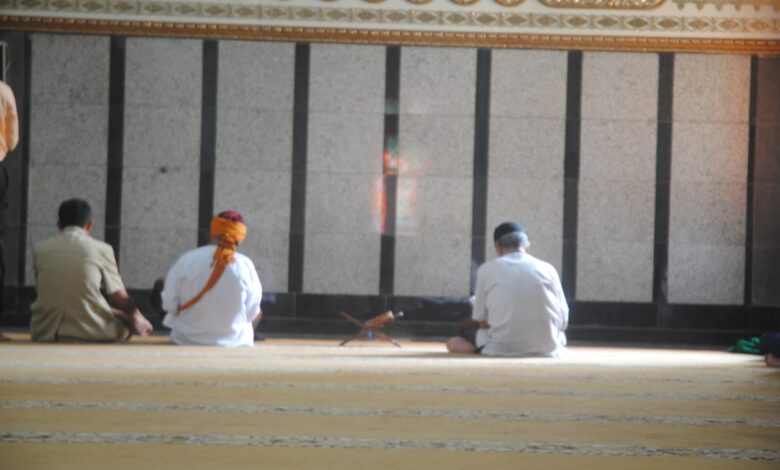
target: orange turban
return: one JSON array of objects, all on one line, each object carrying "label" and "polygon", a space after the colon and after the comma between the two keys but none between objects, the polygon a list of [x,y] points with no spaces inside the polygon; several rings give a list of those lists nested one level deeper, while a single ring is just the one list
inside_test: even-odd
[{"label": "orange turban", "polygon": [[218,215],[213,217],[211,223],[211,236],[218,239],[218,244],[213,256],[213,270],[211,275],[201,292],[187,302],[178,306],[178,311],[181,312],[193,306],[217,283],[225,269],[233,260],[237,245],[245,239],[246,235],[247,229],[240,214],[233,212],[223,212]]}]

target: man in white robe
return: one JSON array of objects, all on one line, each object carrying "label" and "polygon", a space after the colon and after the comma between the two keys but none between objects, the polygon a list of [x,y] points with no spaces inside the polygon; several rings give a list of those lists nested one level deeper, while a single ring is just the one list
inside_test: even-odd
[{"label": "man in white robe", "polygon": [[172,329],[171,340],[177,344],[232,346],[254,346],[254,329],[262,318],[261,306],[262,288],[253,262],[243,254],[236,252],[236,247],[246,237],[246,227],[240,214],[228,210],[212,218],[211,233],[214,244],[201,247],[184,254],[173,266],[167,274],[161,296],[163,309],[167,312],[162,324]]},{"label": "man in white robe", "polygon": [[498,257],[484,264],[478,269],[475,297],[471,322],[462,332],[462,336],[452,338],[447,341],[448,352],[479,353],[492,356],[528,356],[557,357],[565,351],[566,340],[565,333],[568,323],[569,310],[560,282],[558,274],[553,266],[528,254],[528,237],[521,224],[507,221],[494,230],[495,247]]}]

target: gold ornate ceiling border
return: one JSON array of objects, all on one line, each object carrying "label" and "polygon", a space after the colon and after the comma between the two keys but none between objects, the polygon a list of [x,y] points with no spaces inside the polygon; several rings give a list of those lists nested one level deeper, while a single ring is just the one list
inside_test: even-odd
[{"label": "gold ornate ceiling border", "polygon": [[674,37],[604,36],[583,36],[547,34],[478,33],[392,30],[369,30],[353,28],[327,28],[277,27],[191,23],[105,20],[0,15],[0,28],[23,31],[177,37],[288,41],[293,42],[342,42],[346,43],[499,48],[518,48],[578,50],[663,52],[692,52],[771,55],[780,55],[780,40],[768,39],[717,39]]},{"label": "gold ornate ceiling border", "polygon": [[732,6],[736,11],[740,11],[742,7],[753,7],[753,9],[757,11],[766,6],[770,7],[775,11],[780,11],[780,0],[672,0],[672,2],[682,9],[688,4],[694,5],[698,10],[702,10],[705,6],[714,6],[719,12],[726,6]]}]

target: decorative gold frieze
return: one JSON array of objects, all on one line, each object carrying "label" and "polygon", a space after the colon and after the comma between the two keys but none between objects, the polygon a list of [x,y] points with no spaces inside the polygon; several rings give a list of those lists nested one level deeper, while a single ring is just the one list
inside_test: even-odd
[{"label": "decorative gold frieze", "polygon": [[775,11],[780,11],[780,0],[672,0],[672,2],[682,9],[688,4],[693,4],[700,10],[709,5],[714,6],[718,11],[722,10],[724,6],[733,6],[738,11],[744,6],[751,6],[757,11],[766,6],[770,7]]},{"label": "decorative gold frieze", "polygon": [[[368,3],[381,3],[380,0],[369,0],[357,7],[347,7],[347,2],[249,1],[147,0],[0,0],[0,29],[19,28],[22,23],[33,30],[210,37],[230,37],[295,40],[442,45],[476,45],[480,47],[536,47],[623,50],[678,50],[674,44],[686,46],[679,50],[771,52],[780,49],[780,17],[766,8],[761,12],[706,14],[674,13],[685,4],[699,2],[703,5],[751,5],[755,7],[779,4],[780,0],[673,0],[660,11],[584,11],[545,8],[541,3],[535,2],[522,9],[506,8],[521,4],[525,0],[495,0],[489,8],[458,8],[451,1],[439,0],[444,9],[414,6],[410,3],[429,3],[429,0],[397,0],[407,8],[373,7]],[[576,1],[580,9],[584,3],[608,2],[642,2],[645,7],[665,0],[539,0],[546,4]],[[676,38],[683,42],[659,42],[661,37]],[[583,37],[596,37],[617,42],[587,40]],[[636,46],[626,40],[627,35],[635,38]],[[569,34],[579,38],[565,39]]]},{"label": "decorative gold frieze", "polygon": [[[365,44],[387,44],[501,48],[566,49],[613,51],[698,52],[757,54],[780,54],[780,41],[764,39],[721,39],[666,37],[560,35],[556,34],[526,34],[447,32],[329,28],[272,27],[242,25],[105,20],[91,20],[49,17],[13,16],[0,16],[0,28],[9,30],[155,36],[318,42],[339,42]],[[653,27],[658,26],[665,29],[679,28],[680,20],[668,19],[652,19]]]},{"label": "decorative gold frieze", "polygon": [[567,30],[565,29],[604,31],[644,31],[658,33],[702,33],[775,34],[780,33],[780,20],[762,17],[740,18],[697,16],[690,17],[627,15],[590,15],[583,13],[557,13],[466,11],[454,10],[346,8],[307,6],[296,6],[288,4],[253,6],[223,2],[171,2],[140,0],[47,0],[0,0],[3,5],[40,9],[42,4],[46,3],[46,14],[76,13],[87,7],[94,15],[120,13],[129,20],[134,16],[151,16],[185,18],[189,21],[205,20],[212,21],[229,18],[268,20],[277,22],[372,24],[390,27],[396,26],[451,27],[477,28],[484,31],[493,28]]},{"label": "decorative gold frieze", "polygon": [[604,9],[627,10],[650,9],[659,8],[666,0],[540,0],[541,3],[550,8],[567,8],[590,9]]}]

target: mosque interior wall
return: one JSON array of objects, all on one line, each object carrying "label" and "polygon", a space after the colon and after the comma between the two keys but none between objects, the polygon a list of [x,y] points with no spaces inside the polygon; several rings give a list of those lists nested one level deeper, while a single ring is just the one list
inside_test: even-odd
[{"label": "mosque interior wall", "polygon": [[[5,241],[5,322],[24,322],[33,284],[31,245],[55,232],[57,204],[69,197],[84,197],[94,208],[96,238],[112,238],[126,285],[142,299],[181,253],[198,245],[204,210],[236,210],[245,215],[250,233],[242,248],[255,262],[266,293],[267,332],[349,332],[336,313],[341,309],[363,317],[391,308],[408,312],[398,332],[445,337],[466,314],[476,265],[493,257],[492,228],[505,219],[518,219],[528,228],[532,253],[555,265],[565,282],[572,311],[572,338],[674,340],[695,331],[727,335],[780,327],[780,58],[747,55],[490,49],[399,46],[292,43],[4,32],[12,54],[8,82],[16,92],[26,137],[6,161],[10,182]],[[387,86],[391,76],[399,89]]]}]

